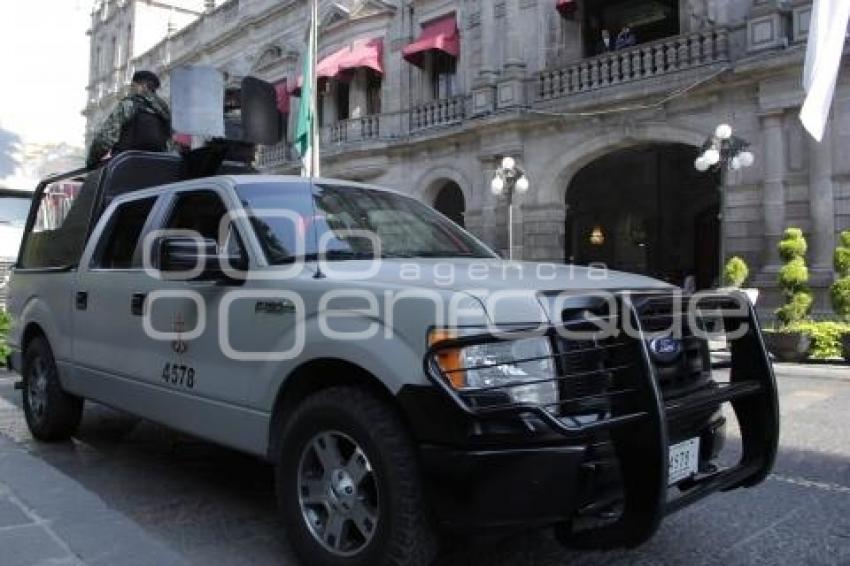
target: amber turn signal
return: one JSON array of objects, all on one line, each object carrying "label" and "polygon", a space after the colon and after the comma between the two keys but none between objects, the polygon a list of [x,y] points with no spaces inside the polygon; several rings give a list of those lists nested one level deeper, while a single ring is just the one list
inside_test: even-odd
[{"label": "amber turn signal", "polygon": [[[459,390],[466,388],[466,376],[462,363],[462,353],[460,348],[448,348],[439,350],[436,356],[437,363],[448,379],[454,389]],[[431,346],[440,342],[457,338],[457,334],[453,331],[445,329],[434,329],[429,334],[428,341],[428,345]]]}]

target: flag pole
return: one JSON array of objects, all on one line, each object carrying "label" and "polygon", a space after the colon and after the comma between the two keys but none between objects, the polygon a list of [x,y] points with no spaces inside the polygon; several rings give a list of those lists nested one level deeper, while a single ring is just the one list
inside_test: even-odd
[{"label": "flag pole", "polygon": [[310,73],[311,77],[311,104],[312,108],[311,133],[311,177],[317,177],[321,176],[320,165],[320,140],[318,118],[318,81],[317,72],[318,46],[318,0],[312,0],[311,5],[311,34],[312,41],[309,47],[311,51],[311,60],[312,64]]}]

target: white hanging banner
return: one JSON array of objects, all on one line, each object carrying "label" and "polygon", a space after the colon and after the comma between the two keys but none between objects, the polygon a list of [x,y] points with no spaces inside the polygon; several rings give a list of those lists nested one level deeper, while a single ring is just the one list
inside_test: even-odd
[{"label": "white hanging banner", "polygon": [[803,79],[803,86],[807,94],[800,115],[801,122],[809,133],[818,141],[822,140],[831,107],[850,17],[850,0],[814,0],[810,23]]}]

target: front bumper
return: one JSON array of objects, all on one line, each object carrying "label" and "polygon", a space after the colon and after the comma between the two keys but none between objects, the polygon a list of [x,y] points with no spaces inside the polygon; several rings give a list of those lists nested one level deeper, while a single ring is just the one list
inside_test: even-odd
[{"label": "front bumper", "polygon": [[576,494],[584,480],[582,466],[586,459],[586,447],[576,446],[467,450],[428,445],[421,447],[423,467],[429,489],[428,495],[437,519],[442,527],[454,532],[463,532],[555,523],[569,517],[577,500]]},{"label": "front bumper", "polygon": [[[496,424],[534,420],[538,434],[528,434],[525,444],[511,442],[510,447],[438,448],[423,441],[422,458],[438,516],[445,525],[493,526],[563,522],[570,526],[577,513],[606,499],[611,483],[619,493],[620,508],[617,519],[586,529],[574,529],[568,537],[573,545],[592,549],[639,545],[654,534],[664,516],[717,491],[753,486],[763,481],[773,466],[778,444],[779,416],[776,383],[753,308],[733,295],[718,295],[709,306],[719,312],[732,354],[729,382],[715,383],[674,396],[665,396],[643,331],[636,337],[623,336],[605,346],[568,351],[556,350],[555,358],[606,349],[620,354],[606,356],[597,370],[586,372],[603,377],[611,384],[604,393],[561,400],[556,414],[542,406],[505,404],[481,407],[455,391],[435,360],[442,348],[453,348],[480,340],[503,340],[505,336],[481,335],[436,343],[424,360],[426,373],[458,413],[473,422],[479,432]],[[731,404],[741,430],[742,456],[737,464],[724,468],[707,465],[675,490],[668,488],[669,446],[694,433],[685,429],[699,424],[700,434],[712,437],[701,442],[702,449],[714,453],[722,444],[722,417],[713,418],[724,403]],[[642,320],[690,316],[690,310],[672,309],[672,314],[661,314],[661,303],[683,299],[665,294],[623,295],[616,324],[642,330]],[[606,414],[589,422],[571,416],[585,413],[589,402],[596,403],[602,397],[609,403]],[[561,361],[558,381],[567,382],[577,376]],[[558,439],[533,450],[526,447],[547,434]],[[595,447],[608,444],[608,455],[600,457]],[[460,416],[443,422],[462,422]],[[555,342],[556,327],[549,332]]]},{"label": "front bumper", "polygon": [[[622,481],[613,445],[609,442],[528,447],[508,446],[481,448],[460,448],[426,444],[419,448],[433,510],[440,525],[451,532],[470,532],[520,528],[570,522],[582,516],[590,516],[616,504],[623,499]],[[697,427],[690,425],[677,428],[671,436],[672,444],[695,436],[700,438],[700,471],[708,474],[715,469],[714,462],[725,443],[725,418],[716,413]],[[685,495],[694,484],[690,481],[680,483],[681,493]]]}]

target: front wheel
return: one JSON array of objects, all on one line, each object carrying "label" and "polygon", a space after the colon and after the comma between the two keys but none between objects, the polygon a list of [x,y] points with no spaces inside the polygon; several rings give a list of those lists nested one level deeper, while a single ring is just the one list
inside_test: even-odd
[{"label": "front wheel", "polygon": [[436,550],[436,539],[425,503],[422,482],[413,443],[397,414],[384,402],[366,391],[348,386],[322,390],[303,401],[293,414],[283,433],[281,458],[276,473],[278,498],[289,536],[296,552],[305,564],[324,566],[424,566],[431,563]]},{"label": "front wheel", "polygon": [[23,402],[25,417],[29,430],[36,439],[47,442],[67,440],[76,432],[82,415],[83,399],[67,393],[62,389],[55,360],[48,342],[43,338],[37,337],[26,348],[23,364]]}]

